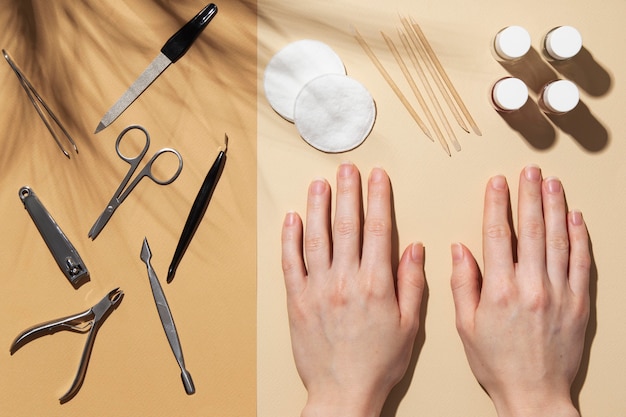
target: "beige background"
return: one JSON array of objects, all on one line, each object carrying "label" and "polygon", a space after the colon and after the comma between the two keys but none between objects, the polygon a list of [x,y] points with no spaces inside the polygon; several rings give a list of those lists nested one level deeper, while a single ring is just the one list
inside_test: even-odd
[{"label": "beige background", "polygon": [[[592,280],[592,311],[583,363],[573,393],[583,415],[605,417],[626,415],[624,352],[626,348],[625,309],[624,305],[626,258],[622,252],[626,228],[624,183],[626,179],[623,111],[626,95],[622,78],[626,70],[626,58],[618,46],[623,38],[626,2],[615,0],[594,4],[580,0],[507,2],[486,0],[474,2],[424,0],[375,2],[354,0],[291,2],[272,0],[259,0],[258,96],[258,417],[298,415],[306,398],[291,355],[280,260],[280,227],[286,210],[304,211],[307,185],[313,178],[324,176],[333,182],[337,164],[348,159],[358,165],[364,177],[374,165],[386,167],[392,180],[400,249],[413,240],[426,243],[428,292],[423,323],[410,371],[387,402],[383,416],[495,416],[491,402],[472,377],[455,329],[453,305],[449,288],[450,262],[449,243],[464,241],[480,258],[482,198],[485,181],[494,174],[506,174],[515,193],[520,169],[531,162],[541,165],[545,176],[557,175],[563,180],[570,206],[582,210],[589,226],[595,262]],[[296,129],[273,112],[262,94],[263,69],[273,54],[288,43],[305,37],[326,42],[343,58],[349,74],[367,86],[377,103],[378,117],[372,133],[362,146],[346,154],[332,155],[317,152],[298,137]],[[417,19],[484,134],[480,137],[455,129],[463,150],[448,157],[439,145],[426,139],[351,35],[351,24],[359,29],[417,109],[417,103],[378,32],[382,30],[394,37],[400,14]],[[505,118],[492,110],[487,99],[491,83],[510,72],[522,75],[533,88],[563,73],[580,85],[582,102],[571,115],[549,119],[540,114],[533,100],[518,116]],[[548,29],[563,24],[575,25],[582,33],[585,49],[573,66],[557,70],[539,59],[541,37]],[[513,24],[525,26],[532,36],[534,50],[526,64],[506,69],[491,57],[490,40],[500,28]]]},{"label": "beige background", "polygon": [[[0,64],[0,168],[1,291],[0,314],[0,416],[252,416],[255,412],[255,231],[256,91],[256,15],[254,2],[231,1],[220,4],[218,14],[182,59],[170,67],[115,123],[97,135],[92,134],[101,117],[155,57],[166,40],[208,3],[201,1],[43,1],[0,0],[0,47],[6,48],[77,140],[80,153],[67,160],[59,151],[3,58]],[[93,243],[86,235],[129,168],[117,157],[113,143],[123,127],[139,123],[152,134],[149,155],[164,147],[177,148],[184,158],[184,168],[176,182],[164,187],[143,180],[120,207]],[[34,340],[10,357],[9,346],[18,333],[32,325],[86,310],[118,285],[126,297],[99,330],[83,388],[73,400],[61,406],[57,399],[66,392],[75,376],[86,335],[64,332]],[[91,272],[91,281],[76,290],[66,281],[18,197],[18,189],[28,183],[76,247]],[[166,272],[194,197],[223,143],[225,131],[230,139],[227,164],[204,218],[171,284],[165,282]],[[186,396],[180,378],[180,372],[162,329],[150,289],[146,269],[139,256],[144,235],[149,240],[153,255],[152,262],[161,282],[177,326],[187,366],[195,381],[196,395]]]}]

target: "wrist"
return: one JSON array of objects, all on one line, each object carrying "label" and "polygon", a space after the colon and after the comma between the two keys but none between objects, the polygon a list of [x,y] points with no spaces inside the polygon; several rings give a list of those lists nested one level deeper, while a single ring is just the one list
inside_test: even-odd
[{"label": "wrist", "polygon": [[526,397],[522,395],[516,396],[510,401],[498,401],[494,399],[494,404],[497,411],[498,417],[580,417],[579,413],[572,403],[570,395],[556,396],[546,394],[538,396]]},{"label": "wrist", "polygon": [[579,413],[573,405],[566,407],[552,407],[537,409],[533,408],[529,408],[514,410],[510,412],[502,412],[498,411],[498,417],[580,417]]},{"label": "wrist", "polygon": [[307,402],[301,413],[301,417],[379,417],[386,397],[381,398],[377,395],[369,395],[353,396],[345,392],[333,392],[325,395],[317,395],[309,393]]}]

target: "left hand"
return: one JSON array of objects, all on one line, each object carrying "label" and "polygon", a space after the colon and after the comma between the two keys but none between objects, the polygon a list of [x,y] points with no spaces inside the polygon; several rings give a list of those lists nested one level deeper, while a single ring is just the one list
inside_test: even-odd
[{"label": "left hand", "polygon": [[391,255],[391,237],[392,225],[390,180],[383,169],[373,169],[368,182],[367,211],[363,225],[361,221],[361,184],[359,172],[353,164],[345,163],[338,168],[336,210],[332,232],[330,214],[331,189],[327,181],[318,179],[310,185],[308,195],[306,234],[300,217],[295,213],[288,213],[283,226],[282,239],[282,263],[285,281],[293,351],[297,368],[308,393],[308,400],[301,416],[317,415],[350,417],[379,415],[390,391],[406,372],[419,324],[419,311],[425,284],[423,268],[424,255],[422,244],[412,244],[405,250],[398,266],[396,291]]}]

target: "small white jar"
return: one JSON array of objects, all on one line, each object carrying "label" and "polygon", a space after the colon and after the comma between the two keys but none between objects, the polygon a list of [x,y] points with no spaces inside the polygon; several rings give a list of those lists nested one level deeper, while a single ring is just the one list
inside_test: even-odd
[{"label": "small white jar", "polygon": [[560,26],[551,30],[545,35],[543,44],[546,57],[551,60],[560,61],[569,59],[578,54],[582,47],[582,37],[578,30],[571,26]]},{"label": "small white jar", "polygon": [[531,46],[531,39],[527,30],[520,26],[508,26],[497,33],[494,39],[494,49],[498,60],[505,61],[512,61],[520,59],[527,54]]},{"label": "small white jar", "polygon": [[491,91],[491,98],[492,104],[497,111],[506,113],[518,110],[525,105],[528,99],[528,89],[525,83],[520,79],[512,77],[505,77],[495,82]]},{"label": "small white jar", "polygon": [[551,114],[564,114],[574,109],[577,105],[580,99],[578,87],[574,83],[568,80],[556,80],[548,83],[543,87],[539,95],[538,105],[545,112]]}]

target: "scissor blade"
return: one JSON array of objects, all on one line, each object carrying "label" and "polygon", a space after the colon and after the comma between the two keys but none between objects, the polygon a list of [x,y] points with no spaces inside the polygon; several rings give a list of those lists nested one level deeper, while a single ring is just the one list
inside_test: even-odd
[{"label": "scissor blade", "polygon": [[94,240],[99,234],[110,219],[115,210],[114,206],[108,205],[106,209],[102,213],[96,221],[92,227],[89,232],[88,237]]}]

